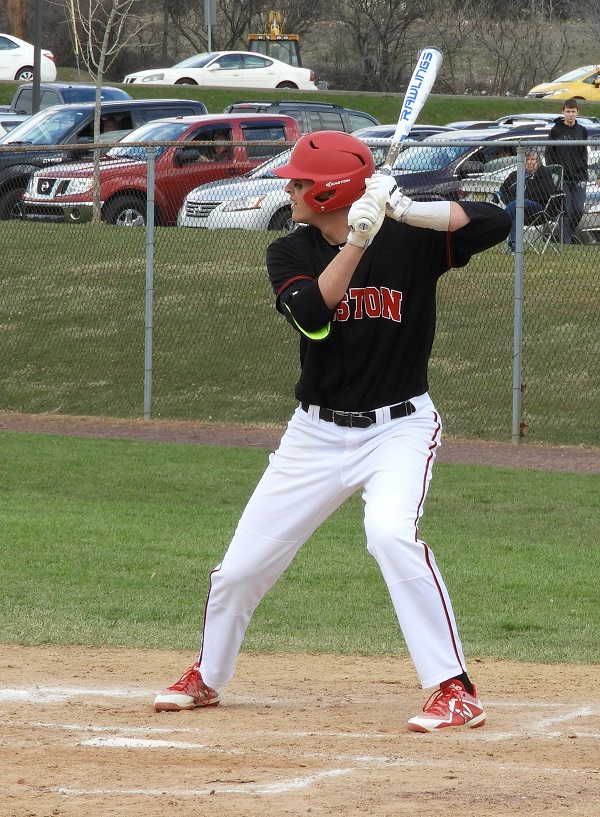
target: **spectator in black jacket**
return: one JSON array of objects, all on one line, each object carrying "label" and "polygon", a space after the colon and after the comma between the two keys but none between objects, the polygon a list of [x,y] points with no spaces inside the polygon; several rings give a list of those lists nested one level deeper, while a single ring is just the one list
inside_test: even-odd
[{"label": "spectator in black jacket", "polygon": [[[565,210],[567,215],[563,227],[563,239],[565,243],[578,243],[574,238],[574,233],[583,215],[588,174],[588,149],[586,145],[570,146],[549,145],[546,149],[546,164],[561,164],[564,172],[563,189],[565,196]],[[578,100],[571,98],[564,101],[562,110],[563,116],[557,118],[548,138],[558,141],[588,140],[588,130],[576,120],[579,110]]]},{"label": "spectator in black jacket", "polygon": [[[551,195],[557,191],[552,174],[541,162],[539,154],[532,150],[525,153],[525,178],[524,201],[524,212],[525,224],[534,215],[545,208]],[[501,186],[499,192],[501,199],[506,206],[506,211],[511,217],[512,225],[508,240],[509,247],[512,255],[515,251],[516,235],[516,212],[517,170],[509,174]]]}]

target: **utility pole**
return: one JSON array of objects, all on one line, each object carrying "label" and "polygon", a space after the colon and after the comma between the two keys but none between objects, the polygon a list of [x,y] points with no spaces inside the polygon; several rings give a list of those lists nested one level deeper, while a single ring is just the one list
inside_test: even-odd
[{"label": "utility pole", "polygon": [[212,28],[216,23],[216,0],[204,0],[205,24],[207,28],[207,50],[210,54],[212,50]]}]

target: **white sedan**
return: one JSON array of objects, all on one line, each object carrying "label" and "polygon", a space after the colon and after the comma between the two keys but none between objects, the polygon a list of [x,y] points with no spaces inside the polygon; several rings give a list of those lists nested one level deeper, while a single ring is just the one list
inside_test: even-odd
[{"label": "white sedan", "polygon": [[[34,66],[34,46],[9,34],[0,34],[0,81],[22,81],[29,82],[33,80]],[[46,82],[55,82],[57,71],[52,52],[42,48],[40,64],[40,80]]]},{"label": "white sedan", "polygon": [[293,227],[289,195],[284,192],[285,180],[273,174],[272,169],[286,163],[289,159],[291,148],[279,154],[243,176],[238,178],[207,183],[196,188],[187,194],[177,219],[177,225],[184,227],[201,227],[209,229],[224,229],[228,228],[252,230],[261,230],[272,229],[290,231]]},{"label": "white sedan", "polygon": [[308,69],[295,67],[281,61],[250,52],[236,51],[221,51],[196,55],[185,60],[170,68],[145,70],[126,75],[124,79],[125,84],[174,85],[197,85],[205,87],[276,88],[305,90],[317,90],[314,72]]}]

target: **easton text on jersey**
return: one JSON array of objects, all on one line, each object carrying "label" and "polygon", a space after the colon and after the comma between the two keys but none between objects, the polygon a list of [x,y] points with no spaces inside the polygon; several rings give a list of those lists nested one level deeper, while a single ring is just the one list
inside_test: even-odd
[{"label": "easton text on jersey", "polygon": [[385,287],[378,288],[373,286],[364,288],[351,287],[338,306],[334,319],[338,321],[346,321],[352,318],[359,320],[365,318],[380,318],[401,322],[401,312],[402,292]]}]

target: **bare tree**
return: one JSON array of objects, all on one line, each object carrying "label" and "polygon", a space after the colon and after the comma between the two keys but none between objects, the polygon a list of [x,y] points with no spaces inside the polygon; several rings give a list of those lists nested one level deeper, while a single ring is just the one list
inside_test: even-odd
[{"label": "bare tree", "polygon": [[485,75],[485,85],[478,89],[491,94],[508,94],[522,96],[531,87],[540,81],[558,73],[567,60],[570,48],[568,35],[562,25],[549,26],[548,3],[543,0],[530,0],[525,4],[517,0],[510,2],[501,15],[493,15],[493,0],[488,3],[479,3],[478,16],[472,20],[472,39],[477,42],[481,63],[478,73],[481,78]]},{"label": "bare tree", "polygon": [[408,3],[403,0],[335,0],[332,6],[339,41],[340,32],[346,35],[347,60],[354,78],[356,90],[385,91],[400,91],[410,77],[417,53],[425,43],[420,42],[415,32],[415,23],[425,16],[428,4],[427,0]]},{"label": "bare tree", "polygon": [[8,29],[10,34],[23,40],[27,40],[27,30],[28,4],[27,0],[8,0],[7,5],[7,9]]},{"label": "bare tree", "polygon": [[[104,74],[116,57],[138,33],[144,25],[134,15],[132,10],[141,6],[142,0],[65,0],[68,17],[72,20],[73,36],[82,59],[90,75],[95,79],[96,87],[93,142],[98,143],[100,139],[101,90]],[[100,222],[100,206],[99,173],[100,155],[97,149],[94,153],[94,192],[93,221]]]}]

